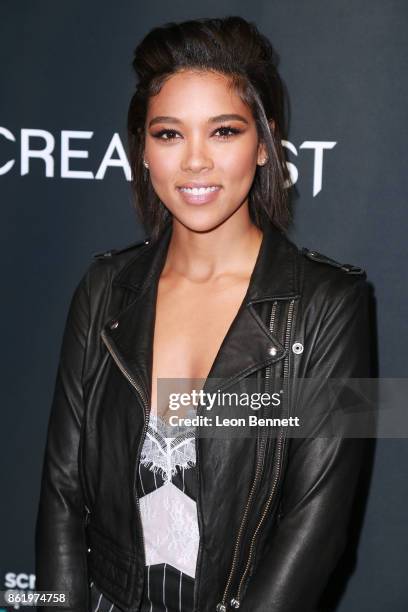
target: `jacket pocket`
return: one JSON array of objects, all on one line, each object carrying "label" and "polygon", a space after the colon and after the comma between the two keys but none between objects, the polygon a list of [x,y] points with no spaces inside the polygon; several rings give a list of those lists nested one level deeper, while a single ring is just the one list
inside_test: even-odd
[{"label": "jacket pocket", "polygon": [[135,560],[132,556],[124,552],[113,542],[104,535],[90,522],[87,527],[88,555],[88,562],[89,574],[91,578],[95,579],[96,583],[103,587],[116,598],[118,597],[122,599],[125,592],[129,590],[131,579],[131,571]]}]

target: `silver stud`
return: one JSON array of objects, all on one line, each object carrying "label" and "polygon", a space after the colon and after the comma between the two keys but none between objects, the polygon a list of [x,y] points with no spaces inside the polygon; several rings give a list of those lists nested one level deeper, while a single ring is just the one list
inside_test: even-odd
[{"label": "silver stud", "polygon": [[91,548],[86,549],[88,550],[89,553],[91,550]]},{"label": "silver stud", "polygon": [[145,244],[149,244],[150,241],[149,240],[145,240],[144,243]]},{"label": "silver stud", "polygon": [[277,351],[276,347],[273,347],[269,349],[269,354],[272,356],[276,356],[277,352]]},{"label": "silver stud", "polygon": [[110,329],[116,329],[120,323],[116,320],[112,322],[110,326]]},{"label": "silver stud", "polygon": [[304,348],[303,344],[299,342],[295,342],[292,347],[292,351],[296,354],[300,354],[303,352]]}]

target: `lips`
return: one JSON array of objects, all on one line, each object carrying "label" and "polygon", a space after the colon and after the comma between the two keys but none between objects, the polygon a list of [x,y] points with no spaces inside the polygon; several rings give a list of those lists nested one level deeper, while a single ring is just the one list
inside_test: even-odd
[{"label": "lips", "polygon": [[190,192],[194,192],[198,193],[200,192],[204,193],[209,190],[213,191],[216,189],[220,189],[222,185],[216,185],[214,182],[213,184],[209,183],[205,184],[206,183],[187,183],[183,185],[180,185],[176,188],[182,191],[187,190]]},{"label": "lips", "polygon": [[196,188],[198,187],[191,188],[183,187],[178,189],[183,193],[185,193],[197,196],[207,194],[213,193],[217,191],[219,191],[220,188],[216,186],[212,186],[210,187],[204,187]]},{"label": "lips", "polygon": [[187,183],[177,186],[177,189],[181,190],[184,189],[191,189],[189,190],[196,189],[203,189],[218,188],[218,190],[221,186],[217,184],[207,183]]},{"label": "lips", "polygon": [[220,185],[207,183],[208,184],[198,183],[187,183],[177,187],[178,190],[186,203],[191,204],[203,204],[211,202],[217,197],[221,187]]}]

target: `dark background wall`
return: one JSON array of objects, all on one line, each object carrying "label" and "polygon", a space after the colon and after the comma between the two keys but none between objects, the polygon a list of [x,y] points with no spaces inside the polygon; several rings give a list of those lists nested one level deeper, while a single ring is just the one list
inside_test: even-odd
[{"label": "dark background wall", "polygon": [[[1,90],[0,107],[1,275],[1,376],[2,470],[0,591],[14,585],[34,587],[33,537],[43,448],[62,332],[70,297],[93,252],[130,243],[144,235],[132,210],[130,187],[123,166],[108,166],[103,176],[95,178],[114,135],[126,147],[125,120],[134,82],[130,67],[133,48],[150,28],[171,20],[237,14],[256,22],[281,54],[281,72],[289,90],[291,105],[290,160],[297,168],[295,223],[290,236],[301,246],[308,246],[339,260],[364,267],[374,288],[378,329],[378,374],[386,378],[407,377],[407,240],[406,102],[408,93],[407,68],[408,4],[403,0],[316,0],[188,1],[110,2],[68,1],[2,2],[0,25]],[[408,608],[406,581],[408,517],[407,440],[385,439],[378,441],[371,484],[355,568],[338,608],[342,612],[402,612]],[[88,151],[68,161],[71,170],[88,172],[88,176],[68,176],[61,169],[62,131],[78,131],[69,148]],[[47,167],[41,158],[25,163],[27,130],[41,130],[38,137],[30,136],[31,149],[52,148]],[[321,190],[312,187],[319,174],[315,167],[317,141],[333,148],[324,150]],[[118,158],[118,146],[112,156]]]}]

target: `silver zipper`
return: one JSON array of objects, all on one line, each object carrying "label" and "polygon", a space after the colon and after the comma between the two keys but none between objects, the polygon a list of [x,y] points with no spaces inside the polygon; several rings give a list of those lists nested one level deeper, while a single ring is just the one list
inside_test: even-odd
[{"label": "silver zipper", "polygon": [[[226,604],[228,592],[231,583],[238,557],[239,547],[243,531],[247,518],[250,506],[259,480],[262,473],[266,441],[264,437],[262,437],[259,446],[260,450],[258,456],[257,465],[254,478],[240,525],[234,549],[232,564],[221,602],[217,604],[216,608],[217,612],[227,612]],[[272,306],[269,324],[269,329],[271,333],[273,332],[277,307],[277,302],[275,301]],[[239,602],[235,597],[232,601],[232,605],[235,607],[239,607]],[[270,365],[266,370],[265,376],[269,378],[271,370]]]},{"label": "silver zipper", "polygon": [[[273,333],[275,320],[276,316],[276,312],[278,303],[277,301],[274,301],[272,306],[270,318],[269,329],[271,333]],[[270,365],[269,368],[270,370]]]},{"label": "silver zipper", "polygon": [[[275,319],[276,319],[277,301],[274,301],[271,310],[270,318],[269,327],[270,332],[272,333],[274,329]],[[271,370],[271,365],[268,365],[266,369],[265,374],[265,378],[268,379],[268,383],[266,391],[270,391],[270,386],[269,386]]]},{"label": "silver zipper", "polygon": [[[248,572],[254,551],[256,539],[263,522],[264,521],[273,498],[279,478],[281,466],[283,442],[284,440],[283,432],[281,429],[277,445],[278,467],[275,475],[270,493],[261,516],[251,539],[250,548],[246,565],[238,586],[237,594],[231,601],[231,605],[236,609],[240,607],[240,599],[242,587],[246,576]],[[289,346],[294,306],[295,300],[291,300],[288,310],[288,316],[284,344],[285,350],[288,350]],[[287,381],[288,373],[288,354],[284,361],[284,381]],[[226,596],[223,602],[225,606]]]},{"label": "silver zipper", "polygon": [[[286,331],[285,342],[285,349],[289,352],[290,335],[292,323],[293,313],[294,308],[295,300],[291,300],[289,307],[288,316],[288,323]],[[289,366],[288,361],[289,361],[288,357],[289,353],[288,354],[284,361],[284,380],[286,380],[288,375],[288,368]]]},{"label": "silver zipper", "polygon": [[261,450],[258,455],[257,465],[255,475],[241,522],[235,544],[232,563],[226,586],[223,595],[221,604],[217,604],[217,610],[224,610],[226,599],[235,569],[238,557],[239,547],[244,527],[252,501],[255,490],[262,472],[265,443],[265,438],[261,438],[259,446]]},{"label": "silver zipper", "polygon": [[[105,330],[102,330],[101,334],[102,338],[115,362],[123,374],[138,393],[143,404],[144,418],[144,426],[142,432],[142,434],[134,463],[134,472],[133,485],[134,489],[133,494],[137,507],[140,522],[140,526],[142,523],[139,498],[137,494],[136,479],[136,467],[138,463],[141,452],[142,445],[145,438],[148,426],[149,416],[149,411],[148,402],[143,387],[138,384],[121,362],[114,350],[106,335]],[[145,562],[145,546],[143,530],[141,528],[142,551],[144,560]]]}]

